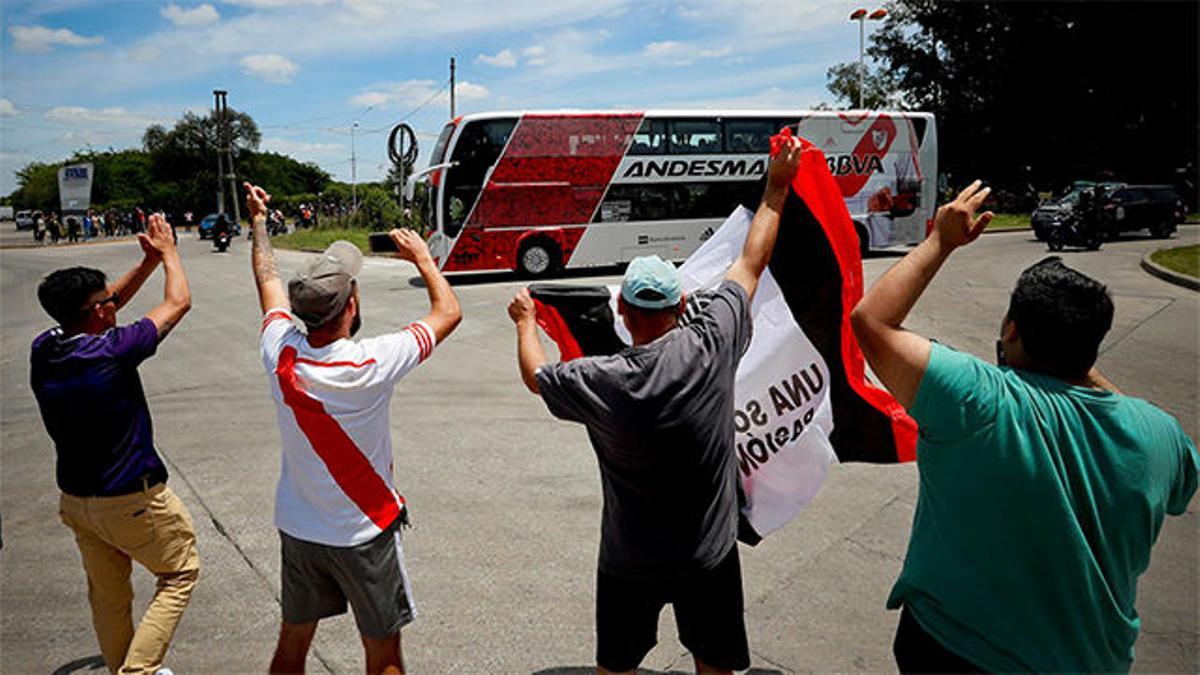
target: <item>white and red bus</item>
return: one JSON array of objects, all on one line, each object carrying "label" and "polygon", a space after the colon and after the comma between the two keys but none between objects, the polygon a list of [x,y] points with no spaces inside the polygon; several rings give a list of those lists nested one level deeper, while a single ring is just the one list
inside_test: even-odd
[{"label": "white and red bus", "polygon": [[933,116],[929,113],[804,111],[679,111],[601,112],[566,111],[474,114],[457,118],[444,127],[420,180],[427,181],[427,217],[432,228],[429,246],[444,272],[515,270],[533,276],[565,268],[612,265],[653,253],[672,260],[684,260],[708,237],[751,192],[758,189],[768,163],[769,138],[786,125],[822,149],[845,197],[864,250],[916,243],[925,236],[936,200],[936,130]]}]

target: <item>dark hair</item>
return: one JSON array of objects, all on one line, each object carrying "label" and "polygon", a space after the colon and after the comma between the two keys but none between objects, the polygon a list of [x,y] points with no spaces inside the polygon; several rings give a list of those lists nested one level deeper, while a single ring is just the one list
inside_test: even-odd
[{"label": "dark hair", "polygon": [[1026,353],[1047,373],[1062,378],[1077,378],[1086,375],[1096,361],[1101,341],[1112,326],[1114,307],[1106,287],[1097,281],[1066,266],[1058,256],[1051,256],[1026,269],[1020,276],[1011,296],[1007,317],[1014,322]]},{"label": "dark hair", "polygon": [[48,275],[40,284],[37,291],[39,301],[45,311],[62,326],[70,326],[80,318],[85,305],[97,291],[103,291],[106,287],[106,278],[104,273],[99,270],[83,267],[73,267],[55,271]]}]

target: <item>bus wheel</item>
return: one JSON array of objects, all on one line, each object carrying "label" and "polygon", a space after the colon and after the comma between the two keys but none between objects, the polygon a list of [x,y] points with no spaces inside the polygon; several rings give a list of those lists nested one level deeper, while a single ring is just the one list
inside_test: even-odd
[{"label": "bus wheel", "polygon": [[540,277],[554,270],[559,265],[559,251],[553,243],[544,239],[534,239],[523,244],[518,254],[517,271],[528,277]]}]

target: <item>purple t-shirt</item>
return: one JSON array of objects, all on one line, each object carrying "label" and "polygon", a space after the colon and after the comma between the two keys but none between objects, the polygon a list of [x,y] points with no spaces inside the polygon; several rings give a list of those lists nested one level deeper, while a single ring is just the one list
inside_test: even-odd
[{"label": "purple t-shirt", "polygon": [[46,429],[56,445],[57,459],[56,473],[58,486],[65,493],[78,496],[103,496],[127,493],[139,487],[144,476],[152,482],[166,481],[167,472],[153,445],[152,423],[137,368],[142,361],[155,353],[158,342],[157,329],[151,320],[144,318],[132,324],[115,327],[99,335],[81,334],[65,337],[61,328],[56,327],[41,334],[33,341],[31,359],[31,385],[38,402]]}]

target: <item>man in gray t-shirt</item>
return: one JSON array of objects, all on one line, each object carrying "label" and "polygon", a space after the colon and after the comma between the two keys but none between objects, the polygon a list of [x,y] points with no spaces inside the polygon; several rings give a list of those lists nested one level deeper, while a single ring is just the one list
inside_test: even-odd
[{"label": "man in gray t-shirt", "polygon": [[633,339],[633,346],[615,355],[548,364],[537,331],[534,306],[527,289],[520,290],[508,307],[517,329],[519,366],[525,386],[542,397],[555,417],[585,424],[600,464],[604,498],[597,592],[597,661],[600,672],[633,671],[657,641],[657,616],[665,604],[672,603],[682,644],[692,652],[698,672],[729,672],[750,666],[736,537],[737,511],[733,418],[734,375],[751,338],[750,304],[759,279],[770,258],[789,184],[801,160],[800,140],[788,138],[771,161],[765,193],[748,232],[742,253],[695,319],[682,326],[678,322],[685,306],[678,270],[656,256],[632,260],[623,279],[617,308]]}]

